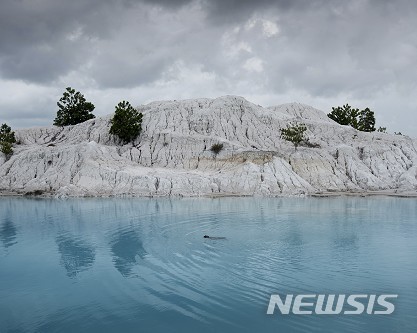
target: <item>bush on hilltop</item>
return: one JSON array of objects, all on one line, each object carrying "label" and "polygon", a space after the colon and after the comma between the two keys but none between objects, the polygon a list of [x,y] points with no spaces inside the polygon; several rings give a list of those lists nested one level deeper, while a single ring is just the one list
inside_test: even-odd
[{"label": "bush on hilltop", "polygon": [[61,98],[57,104],[59,108],[57,115],[55,119],[53,124],[57,126],[62,126],[75,125],[87,121],[96,117],[91,112],[96,108],[91,102],[87,102],[83,95],[70,87],[67,87]]},{"label": "bush on hilltop", "polygon": [[142,122],[143,114],[138,111],[132,107],[130,103],[126,101],[122,101],[114,108],[116,109],[114,117],[110,121],[111,123],[110,134],[115,135],[121,139],[124,143],[133,142],[139,135],[142,129]]},{"label": "bush on hilltop", "polygon": [[327,115],[331,119],[342,125],[348,125],[358,130],[366,132],[371,132],[375,131],[375,119],[374,112],[367,108],[363,110],[356,109],[351,107],[351,106],[347,104],[340,107],[332,107],[332,111]]}]

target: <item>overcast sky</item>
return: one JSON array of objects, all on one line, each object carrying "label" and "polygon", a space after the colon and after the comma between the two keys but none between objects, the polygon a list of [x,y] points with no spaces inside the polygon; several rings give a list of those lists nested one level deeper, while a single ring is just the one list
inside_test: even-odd
[{"label": "overcast sky", "polygon": [[278,0],[197,0],[142,0],[0,0],[0,123],[6,122],[15,127],[51,125],[57,110],[56,103],[68,85],[82,92],[88,100],[95,103],[97,116],[113,113],[115,104],[126,98],[135,106],[157,100],[239,95],[264,107],[290,102],[301,102],[329,112],[331,107],[347,103],[359,108],[369,107],[376,112],[377,126],[386,126],[390,132],[399,131],[417,137],[417,1],[367,0]]}]

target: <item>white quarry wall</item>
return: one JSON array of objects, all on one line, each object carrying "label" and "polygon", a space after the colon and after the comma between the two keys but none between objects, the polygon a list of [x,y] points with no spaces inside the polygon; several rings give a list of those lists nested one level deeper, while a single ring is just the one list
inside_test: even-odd
[{"label": "white quarry wall", "polygon": [[[8,160],[0,153],[0,191],[21,193],[41,191],[57,195],[83,196],[132,195],[182,195],[186,196],[220,194],[259,195],[295,195],[326,191],[365,191],[382,190],[417,191],[417,141],[408,137],[378,133],[364,133],[347,126],[342,126],[329,119],[323,112],[306,105],[295,103],[266,108],[252,104],[241,97],[226,96],[215,99],[206,99],[154,102],[139,108],[144,114],[142,133],[133,144],[122,146],[108,133],[110,116],[94,119],[78,125],[63,128],[55,127],[35,128],[15,131],[19,144],[14,147],[15,154]],[[318,144],[319,148],[300,147],[295,151],[292,144],[280,139],[280,129],[292,121],[304,122],[308,128],[307,134],[311,143]],[[216,158],[210,150],[211,145],[218,142],[224,143],[224,148]]]}]

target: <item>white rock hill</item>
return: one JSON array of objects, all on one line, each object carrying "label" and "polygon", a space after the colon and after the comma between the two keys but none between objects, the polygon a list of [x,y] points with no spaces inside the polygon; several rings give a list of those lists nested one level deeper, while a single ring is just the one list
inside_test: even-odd
[{"label": "white rock hill", "polygon": [[[279,195],[295,195],[334,191],[353,192],[388,190],[398,192],[417,193],[417,141],[405,136],[360,132],[348,126],[342,126],[329,119],[323,112],[306,105],[295,103],[266,108],[251,103],[241,97],[226,96],[221,98],[154,102],[139,108],[143,113],[143,131],[134,144],[119,146],[108,133],[110,116],[94,119],[75,126],[34,128],[15,131],[19,144],[14,147],[15,154],[8,160],[0,153],[0,190],[4,193],[23,193],[39,191],[59,196],[97,196],[120,195],[155,196],[175,195],[190,196],[226,194],[274,196]],[[292,144],[280,138],[280,130],[291,121],[304,122],[308,128],[307,135],[310,141],[320,147],[299,147],[296,152]],[[209,148],[215,143],[224,143],[224,148],[216,158]]]}]

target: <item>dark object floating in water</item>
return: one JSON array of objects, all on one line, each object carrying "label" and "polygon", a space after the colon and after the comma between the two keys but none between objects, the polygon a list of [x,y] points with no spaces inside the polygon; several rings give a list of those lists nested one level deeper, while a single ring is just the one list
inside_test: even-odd
[{"label": "dark object floating in water", "polygon": [[206,235],[205,234],[203,238],[206,238],[214,240],[225,239],[227,238],[225,237],[213,237]]}]

